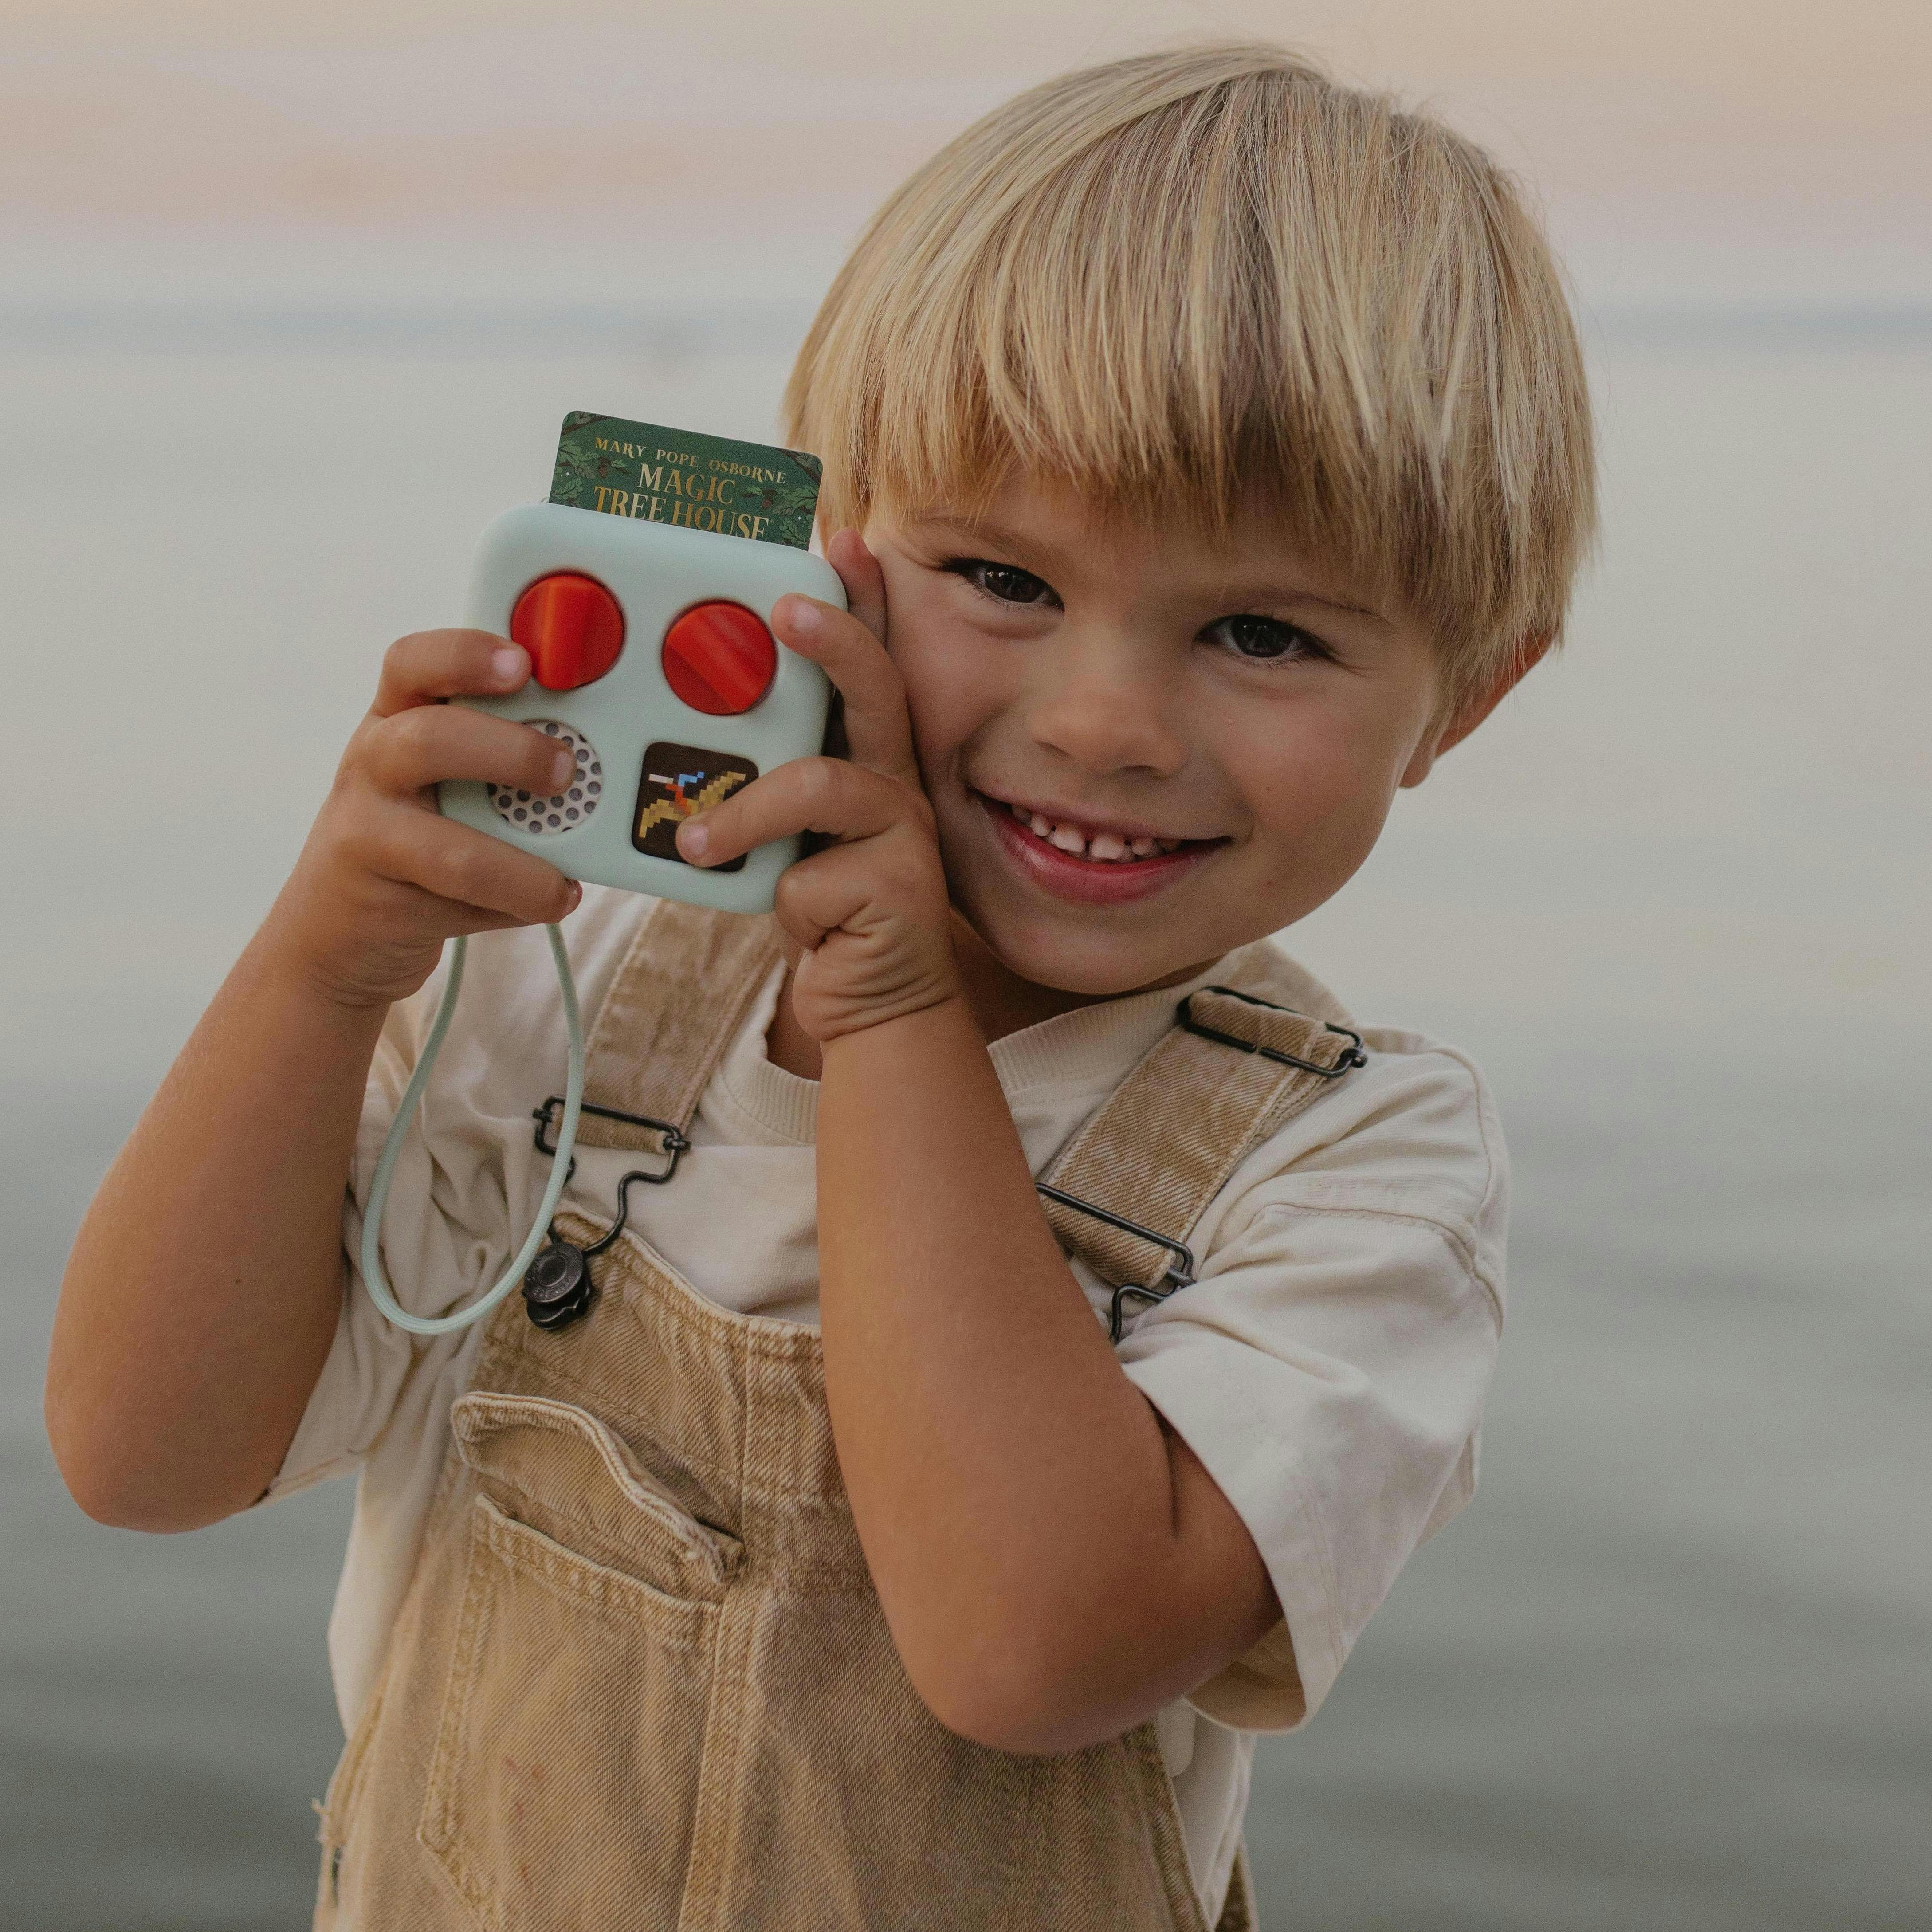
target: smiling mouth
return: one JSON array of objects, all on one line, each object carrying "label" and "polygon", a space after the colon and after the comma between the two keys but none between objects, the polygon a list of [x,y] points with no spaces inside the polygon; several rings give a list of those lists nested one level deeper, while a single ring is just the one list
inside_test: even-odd
[{"label": "smiling mouth", "polygon": [[1186,838],[1088,824],[983,794],[974,795],[1009,838],[1048,865],[1076,865],[1096,874],[1164,875],[1228,842],[1224,838]]}]

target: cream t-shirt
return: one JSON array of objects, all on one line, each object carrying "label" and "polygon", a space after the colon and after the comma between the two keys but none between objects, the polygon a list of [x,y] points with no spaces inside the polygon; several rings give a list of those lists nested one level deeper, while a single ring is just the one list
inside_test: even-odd
[{"label": "cream t-shirt", "polygon": [[[1201,1458],[1252,1532],[1280,1597],[1286,1627],[1156,1721],[1208,1922],[1218,1918],[1242,1824],[1256,1732],[1295,1729],[1316,1710],[1411,1550],[1461,1508],[1474,1490],[1478,1429],[1501,1330],[1508,1168],[1496,1118],[1478,1071],[1459,1053],[1409,1033],[1367,1028],[1368,1064],[1338,1082],[1241,1164],[1194,1231],[1198,1283],[1132,1318],[1118,1352],[1124,1371]],[[391,1014],[372,1067],[344,1221],[349,1279],[335,1340],[271,1496],[359,1468],[356,1509],[328,1636],[339,1708],[351,1729],[371,1690],[415,1561],[448,1438],[451,1406],[467,1388],[482,1326],[424,1340],[387,1324],[362,1290],[354,1261],[375,1162],[441,992],[441,974]],[[468,1302],[499,1276],[532,1224],[551,1168],[532,1144],[531,1110],[564,1088],[566,1030],[545,934],[536,928],[473,938],[459,1009],[396,1172],[382,1235],[393,1288],[412,1312],[438,1315]],[[704,1295],[746,1313],[812,1324],[817,1318],[814,1138],[818,1087],[772,1064],[764,1046],[782,977],[775,970],[702,1096],[686,1155],[669,1186],[632,1188],[630,1229]],[[1184,986],[1082,1008],[993,1043],[989,1052],[1036,1174],[1162,1034]],[[588,1031],[649,901],[592,886],[565,928]],[[582,1148],[564,1204],[608,1222],[630,1152]],[[1077,1263],[1075,1270],[1102,1319],[1107,1294]]]}]

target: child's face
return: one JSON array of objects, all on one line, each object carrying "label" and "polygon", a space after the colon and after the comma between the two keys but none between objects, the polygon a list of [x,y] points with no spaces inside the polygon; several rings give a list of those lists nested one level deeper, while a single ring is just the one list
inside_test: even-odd
[{"label": "child's face", "polygon": [[864,532],[886,580],[891,655],[904,678],[916,742],[955,904],[1007,968],[1035,984],[1100,995],[1157,984],[1300,919],[1336,892],[1371,850],[1398,786],[1420,781],[1442,737],[1436,651],[1421,626],[1334,580],[1258,520],[1222,541],[1110,525],[1068,494],[1016,483],[979,520],[875,514]]}]

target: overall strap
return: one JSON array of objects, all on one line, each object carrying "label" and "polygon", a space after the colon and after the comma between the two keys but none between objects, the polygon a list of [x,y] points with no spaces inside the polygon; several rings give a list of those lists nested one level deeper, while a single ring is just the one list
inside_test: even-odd
[{"label": "overall strap", "polygon": [[587,1046],[585,1098],[578,1133],[580,1145],[632,1150],[662,1156],[674,1168],[705,1086],[781,952],[771,920],[722,912],[666,899],[652,906],[632,940],[599,1012]]},{"label": "overall strap", "polygon": [[[1360,1040],[1325,991],[1265,943],[1243,949],[1224,968],[1222,983],[1196,992],[1177,1004],[1176,1022],[1062,1150],[1040,1185],[1047,1220],[1064,1250],[1114,1288],[1113,1332],[1120,1339],[1124,1298],[1155,1302],[1194,1280],[1195,1258],[1186,1244],[1193,1226],[1244,1159],[1354,1067],[1365,1064]],[[1285,996],[1324,1010],[1314,1015],[1288,1006]]]}]

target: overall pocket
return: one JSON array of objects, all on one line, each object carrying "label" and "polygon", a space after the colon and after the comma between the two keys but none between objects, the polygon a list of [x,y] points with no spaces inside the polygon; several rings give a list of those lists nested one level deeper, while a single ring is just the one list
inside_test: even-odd
[{"label": "overall pocket", "polygon": [[718,1606],[742,1551],[734,1539],[693,1519],[651,1479],[616,1433],[587,1412],[549,1399],[477,1394],[463,1397],[452,1412],[457,1442],[476,1479],[453,1648],[419,1826],[421,1839],[485,1925],[532,1932],[606,1924],[674,1926],[682,1898],[710,1702]]}]

